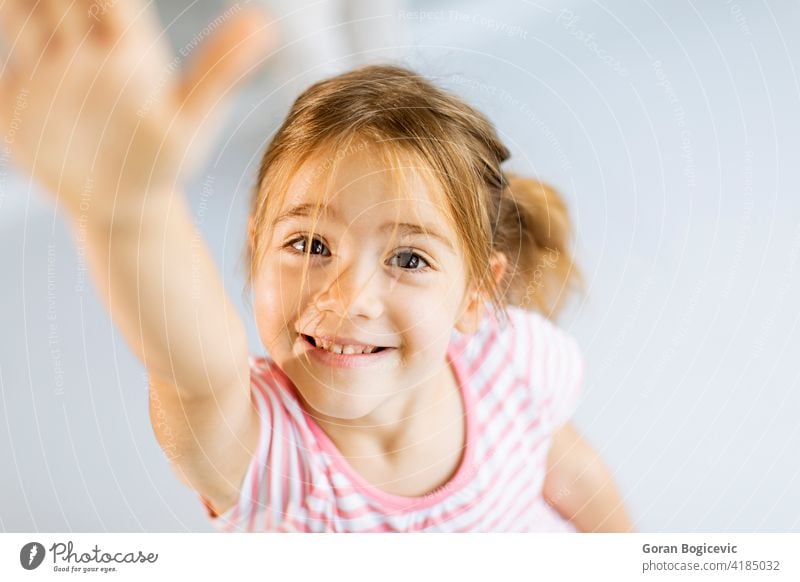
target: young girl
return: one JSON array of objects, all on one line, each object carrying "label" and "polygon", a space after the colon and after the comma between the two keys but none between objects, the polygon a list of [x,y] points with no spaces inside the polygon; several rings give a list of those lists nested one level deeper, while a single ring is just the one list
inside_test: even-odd
[{"label": "young girl", "polygon": [[188,170],[196,167],[219,113],[218,100],[265,54],[264,23],[251,9],[232,16],[207,44],[181,80],[163,74],[171,61],[137,2],[120,0],[89,11],[79,3],[6,1],[0,14],[7,37],[21,39],[1,84],[4,116],[20,98],[26,103],[13,148],[15,159],[58,197],[87,251],[94,280],[121,330],[148,371],[153,430],[180,478],[196,491],[220,531],[626,531],[632,528],[607,468],[569,422],[583,384],[583,363],[576,341],[546,318],[556,313],[577,274],[568,249],[569,222],[563,200],[548,186],[508,174],[502,166],[510,154],[484,115],[410,71],[394,66],[365,67],[316,84],[301,95],[264,153],[251,208],[247,254],[257,327],[268,357],[249,356],[244,331],[178,192]]}]

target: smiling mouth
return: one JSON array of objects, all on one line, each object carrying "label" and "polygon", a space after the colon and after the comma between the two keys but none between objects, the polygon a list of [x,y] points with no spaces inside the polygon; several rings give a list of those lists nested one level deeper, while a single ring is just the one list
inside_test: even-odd
[{"label": "smiling mouth", "polygon": [[332,353],[343,355],[369,355],[378,353],[391,348],[382,346],[365,346],[361,345],[357,346],[345,345],[341,345],[333,343],[328,343],[325,345],[312,336],[301,334],[306,343],[310,344],[312,347]]}]

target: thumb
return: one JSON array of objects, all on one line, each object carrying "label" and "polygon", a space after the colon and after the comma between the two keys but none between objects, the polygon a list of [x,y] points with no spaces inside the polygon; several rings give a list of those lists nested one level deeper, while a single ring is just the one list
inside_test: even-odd
[{"label": "thumb", "polygon": [[216,117],[224,111],[215,111],[225,101],[234,94],[231,90],[237,86],[264,61],[269,50],[275,42],[268,17],[263,11],[255,7],[249,7],[236,12],[220,23],[207,40],[203,42],[185,71],[179,89],[184,112],[199,123],[207,122],[206,116]]}]

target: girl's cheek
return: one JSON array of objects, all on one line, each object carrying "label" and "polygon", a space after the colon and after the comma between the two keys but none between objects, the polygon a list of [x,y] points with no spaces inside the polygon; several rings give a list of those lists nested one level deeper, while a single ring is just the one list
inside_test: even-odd
[{"label": "girl's cheek", "polygon": [[256,279],[254,287],[254,306],[258,315],[265,321],[275,320],[279,322],[284,321],[286,316],[294,309],[296,309],[299,302],[298,292],[300,287],[298,276],[294,269],[288,268],[273,256],[264,261]]},{"label": "girl's cheek", "polygon": [[281,287],[285,305],[291,305],[291,309],[297,310],[303,307],[318,291],[319,284],[321,277],[320,273],[315,273],[312,266],[305,270],[300,260],[289,264],[284,263],[280,269]]},{"label": "girl's cheek", "polygon": [[304,269],[302,262],[292,258],[285,258],[275,257],[263,274],[264,289],[262,302],[265,310],[269,310],[275,320],[276,330],[282,326],[290,325],[308,311],[309,303],[318,291],[320,274],[311,267]]}]

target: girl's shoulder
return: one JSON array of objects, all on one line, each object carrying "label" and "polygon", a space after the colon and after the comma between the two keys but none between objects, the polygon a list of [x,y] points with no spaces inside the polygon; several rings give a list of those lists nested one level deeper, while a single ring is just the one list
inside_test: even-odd
[{"label": "girl's shoulder", "polygon": [[554,428],[567,421],[577,407],[583,385],[585,361],[580,345],[575,336],[567,330],[563,329],[540,313],[509,305],[506,310],[507,317],[504,321],[497,318],[490,309],[473,337],[469,338],[469,347],[465,351],[475,373],[480,373],[480,368],[494,369],[506,366],[510,368],[517,381],[531,390],[540,410],[545,411]]},{"label": "girl's shoulder", "polygon": [[249,361],[251,385],[262,390],[281,391],[285,391],[291,387],[291,382],[288,377],[283,371],[268,354],[261,355],[253,354],[249,354]]},{"label": "girl's shoulder", "polygon": [[580,349],[577,341],[573,334],[558,325],[537,311],[526,310],[515,306],[507,308],[509,333],[512,334],[516,344],[521,353],[545,364],[555,364],[558,357],[573,358],[579,355]]},{"label": "girl's shoulder", "polygon": [[525,364],[536,362],[542,365],[555,365],[559,355],[568,360],[580,356],[580,349],[576,338],[568,331],[560,327],[540,313],[515,306],[507,306],[505,320],[498,318],[487,303],[485,314],[475,334],[468,336],[457,335],[459,341],[463,342],[467,350],[474,356],[486,355],[492,351],[511,352],[516,363],[522,360]]},{"label": "girl's shoulder", "polygon": [[250,372],[250,385],[252,398],[260,410],[261,415],[267,422],[280,423],[294,427],[298,436],[307,436],[306,420],[295,389],[293,383],[285,373],[268,354],[261,355],[251,354],[249,358]]}]

